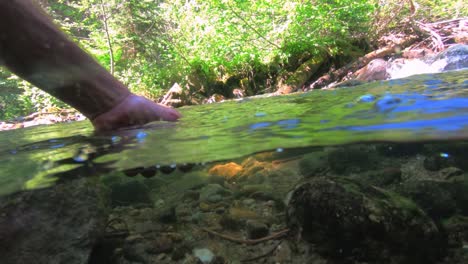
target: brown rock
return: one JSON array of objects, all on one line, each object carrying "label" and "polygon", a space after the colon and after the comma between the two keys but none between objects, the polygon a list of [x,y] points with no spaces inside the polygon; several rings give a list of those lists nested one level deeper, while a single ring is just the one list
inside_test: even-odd
[{"label": "brown rock", "polygon": [[262,218],[257,213],[247,208],[237,207],[231,207],[229,210],[229,216],[233,218],[233,219],[250,220],[256,220]]},{"label": "brown rock", "polygon": [[388,78],[389,77],[387,71],[387,63],[385,60],[381,59],[375,59],[370,62],[367,65],[356,72],[357,76],[356,79],[362,81],[367,81],[384,80]]},{"label": "brown rock", "polygon": [[264,237],[265,237],[269,234],[269,230],[268,226],[264,223],[260,221],[256,220],[247,220],[246,223],[247,231],[247,235],[249,239],[258,239]]},{"label": "brown rock", "polygon": [[167,253],[172,251],[174,246],[174,243],[171,237],[167,235],[162,235],[152,242],[151,247],[150,247],[145,250],[149,253],[154,254]]},{"label": "brown rock", "polygon": [[431,51],[430,50],[422,49],[410,49],[403,51],[402,56],[403,58],[410,59],[419,59],[423,58],[427,55],[431,53]]}]

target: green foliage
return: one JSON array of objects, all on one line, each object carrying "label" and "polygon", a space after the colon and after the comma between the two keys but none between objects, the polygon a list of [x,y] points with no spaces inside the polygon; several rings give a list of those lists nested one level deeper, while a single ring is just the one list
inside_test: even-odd
[{"label": "green foliage", "polygon": [[18,88],[20,83],[12,77],[9,73],[5,71],[0,68],[0,118],[1,120],[14,118],[15,116],[24,112],[24,107],[18,102],[18,98],[21,94],[22,90]]},{"label": "green foliage", "polygon": [[[174,59],[189,64],[183,69],[189,69],[184,74],[202,75],[204,79],[225,81],[232,76],[247,77],[262,71],[279,71],[292,65],[295,69],[298,59],[307,59],[325,50],[332,55],[340,54],[355,39],[365,37],[362,33],[367,31],[369,27],[370,17],[374,10],[373,2],[344,0],[328,1],[268,0],[256,1],[252,0],[236,1],[232,0],[188,1],[179,0],[162,5],[162,16],[168,25],[166,35],[170,36],[170,44],[175,50]],[[268,76],[275,72],[262,72]]]},{"label": "green foliage", "polygon": [[12,75],[0,68],[0,120],[10,120],[19,116],[23,116],[42,109],[54,107],[67,107],[67,105],[30,84],[14,75]]}]

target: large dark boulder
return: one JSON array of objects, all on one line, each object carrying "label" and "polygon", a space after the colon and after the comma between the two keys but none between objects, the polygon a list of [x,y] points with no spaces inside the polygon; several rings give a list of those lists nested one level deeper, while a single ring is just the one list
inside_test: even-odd
[{"label": "large dark boulder", "polygon": [[93,248],[102,234],[106,220],[107,192],[97,187],[95,182],[90,182],[86,179],[78,179],[47,188],[17,193],[9,196],[0,198],[0,262],[4,264],[42,263],[53,264],[79,264],[88,263]]},{"label": "large dark boulder", "polygon": [[429,217],[413,202],[395,193],[371,186],[365,186],[346,178],[330,178],[316,177],[300,184],[293,190],[289,199],[287,215],[288,226],[294,231],[298,232],[303,239],[311,243],[320,254],[330,259],[334,259],[340,263],[353,263],[357,261],[371,263],[435,263],[446,254],[447,246],[447,239]]}]

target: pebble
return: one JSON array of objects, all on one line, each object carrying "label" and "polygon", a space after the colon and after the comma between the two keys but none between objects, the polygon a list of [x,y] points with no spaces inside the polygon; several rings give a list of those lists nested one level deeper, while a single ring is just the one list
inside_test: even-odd
[{"label": "pebble", "polygon": [[223,199],[223,195],[228,191],[221,186],[222,185],[216,184],[207,184],[206,186],[201,189],[200,194],[199,200],[202,202],[216,203],[221,201]]},{"label": "pebble", "polygon": [[157,223],[155,223],[151,221],[145,221],[143,222],[138,222],[134,224],[134,228],[137,233],[145,233],[150,232],[157,229]]},{"label": "pebble", "polygon": [[163,206],[164,206],[165,202],[163,199],[158,199],[154,204],[155,208],[159,208]]},{"label": "pebble", "polygon": [[150,247],[145,250],[149,253],[155,254],[166,253],[171,252],[173,249],[173,241],[170,236],[166,235],[159,235],[157,239],[152,242],[151,247]]},{"label": "pebble", "polygon": [[252,219],[259,219],[260,217],[256,212],[246,208],[238,207],[231,207],[229,210],[229,216],[230,216],[235,219],[241,219],[245,220]]},{"label": "pebble", "polygon": [[275,263],[290,263],[292,254],[292,252],[291,248],[287,242],[282,242],[277,248],[274,253],[274,257]]},{"label": "pebble", "polygon": [[125,240],[127,243],[132,244],[134,243],[143,241],[145,239],[142,236],[137,234],[138,235],[129,235]]},{"label": "pebble", "polygon": [[182,260],[185,256],[187,254],[191,251],[191,249],[187,244],[184,244],[180,245],[175,248],[174,249],[171,255],[172,260],[177,261],[178,261]]},{"label": "pebble", "polygon": [[441,169],[439,172],[439,178],[442,179],[446,180],[459,176],[463,175],[464,171],[460,169],[455,167],[449,167],[447,168]]},{"label": "pebble", "polygon": [[220,218],[219,223],[223,229],[234,231],[236,231],[240,230],[243,226],[243,222],[239,219],[235,219],[229,216],[229,215],[225,215]]},{"label": "pebble", "polygon": [[139,242],[139,243],[132,244],[128,244],[124,245],[123,252],[124,255],[126,259],[134,262],[147,263],[145,251],[146,246],[143,242]]},{"label": "pebble", "polygon": [[140,213],[141,212],[137,209],[133,209],[135,210],[131,210],[129,213],[130,216],[134,217],[139,215]]},{"label": "pebble", "polygon": [[250,206],[254,204],[255,202],[255,200],[250,198],[248,199],[244,199],[242,202],[243,205],[246,206]]},{"label": "pebble", "polygon": [[202,263],[207,264],[211,262],[214,259],[215,255],[209,249],[205,248],[200,248],[202,249],[195,249],[194,248],[193,253]]},{"label": "pebble", "polygon": [[258,239],[267,236],[269,233],[269,229],[267,225],[266,224],[259,221],[253,220],[248,220],[246,223],[247,230],[247,234],[249,239]]},{"label": "pebble", "polygon": [[173,223],[177,222],[176,208],[175,207],[171,207],[166,209],[159,215],[159,217],[158,218],[161,223],[170,224],[168,223]]},{"label": "pebble", "polygon": [[203,213],[199,212],[194,213],[192,216],[191,214],[190,220],[191,222],[198,223],[202,221],[204,217]]},{"label": "pebble", "polygon": [[183,218],[191,216],[192,214],[191,208],[189,204],[183,203],[181,203],[177,205],[175,209],[176,214],[176,218],[179,219],[183,219]]}]

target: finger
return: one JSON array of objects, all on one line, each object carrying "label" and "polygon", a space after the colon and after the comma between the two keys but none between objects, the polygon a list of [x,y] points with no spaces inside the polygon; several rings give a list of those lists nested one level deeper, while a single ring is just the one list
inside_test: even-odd
[{"label": "finger", "polygon": [[155,114],[163,120],[168,121],[174,121],[178,120],[181,116],[181,115],[177,110],[158,104],[154,104],[153,107],[154,112],[155,110]]}]

